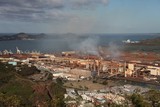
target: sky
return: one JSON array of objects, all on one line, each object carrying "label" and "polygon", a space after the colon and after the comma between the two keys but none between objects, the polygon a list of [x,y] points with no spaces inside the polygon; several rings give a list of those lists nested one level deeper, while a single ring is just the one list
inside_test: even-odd
[{"label": "sky", "polygon": [[160,0],[0,0],[0,33],[17,33],[21,32],[32,33],[160,33]]}]

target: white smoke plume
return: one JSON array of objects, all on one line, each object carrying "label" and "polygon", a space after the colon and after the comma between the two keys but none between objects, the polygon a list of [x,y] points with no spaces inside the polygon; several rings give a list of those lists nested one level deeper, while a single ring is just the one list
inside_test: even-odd
[{"label": "white smoke plume", "polygon": [[73,50],[78,51],[81,53],[86,54],[96,55],[99,56],[98,46],[99,42],[99,38],[97,37],[89,37],[87,38],[82,41],[78,43],[77,43],[72,44],[71,42],[72,46],[70,46]]},{"label": "white smoke plume", "polygon": [[107,50],[109,51],[111,59],[112,58],[116,58],[116,59],[120,57],[121,53],[121,51],[119,50],[121,50],[119,46],[116,44],[112,42],[110,42]]}]

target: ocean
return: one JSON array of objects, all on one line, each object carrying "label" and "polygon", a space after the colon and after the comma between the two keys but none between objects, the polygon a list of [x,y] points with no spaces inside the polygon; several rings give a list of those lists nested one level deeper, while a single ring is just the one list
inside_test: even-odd
[{"label": "ocean", "polygon": [[[15,52],[17,46],[20,50],[25,51],[39,51],[43,53],[50,53],[66,51],[83,50],[94,50],[93,48],[101,46],[106,47],[110,47],[113,45],[117,47],[119,48],[117,49],[128,51],[143,51],[156,52],[160,52],[160,47],[158,46],[146,46],[140,45],[142,46],[133,45],[135,46],[129,45],[123,45],[121,41],[129,39],[133,41],[137,41],[154,38],[158,37],[160,35],[142,34],[111,34],[91,35],[93,34],[80,36],[75,35],[74,37],[73,33],[71,36],[53,36],[52,38],[35,40],[24,40],[6,41],[0,41],[0,51],[2,51],[6,49]],[[51,34],[50,36],[52,36]]]}]

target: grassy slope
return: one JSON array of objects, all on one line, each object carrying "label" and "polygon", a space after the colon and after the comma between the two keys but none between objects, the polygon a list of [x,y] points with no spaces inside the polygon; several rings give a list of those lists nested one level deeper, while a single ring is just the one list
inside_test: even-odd
[{"label": "grassy slope", "polygon": [[[53,107],[59,105],[63,105],[63,96],[65,92],[65,89],[63,89],[61,84],[58,85],[58,84],[51,82],[53,81],[41,82],[34,82],[26,78],[29,74],[24,72],[28,72],[26,71],[31,70],[31,68],[26,68],[26,66],[24,71],[22,68],[22,74],[18,72],[16,72],[14,67],[7,64],[0,63],[0,106],[4,106],[3,104],[5,104],[5,106],[11,106],[18,105],[22,107],[26,107],[35,106],[38,104],[42,105],[43,106],[53,105]],[[9,105],[10,103],[10,97],[12,97],[12,101],[11,105]],[[9,100],[3,100],[4,96],[9,99]],[[52,99],[49,95],[49,92],[52,97]],[[36,69],[32,69],[33,71]],[[12,96],[16,96],[15,98]],[[16,102],[21,101],[18,103]],[[26,76],[23,75],[25,74]],[[26,70],[27,69],[29,70]]]},{"label": "grassy slope", "polygon": [[13,67],[9,65],[7,65],[0,63],[0,78],[1,82],[0,83],[1,83],[0,88],[0,93],[2,93],[6,95],[7,96],[11,96],[16,95],[19,99],[20,97],[21,103],[22,105],[26,105],[31,103],[32,102],[28,100],[32,97],[32,95],[33,91],[32,86],[33,83],[27,80],[28,79],[21,78],[23,77],[15,73],[15,71]]}]

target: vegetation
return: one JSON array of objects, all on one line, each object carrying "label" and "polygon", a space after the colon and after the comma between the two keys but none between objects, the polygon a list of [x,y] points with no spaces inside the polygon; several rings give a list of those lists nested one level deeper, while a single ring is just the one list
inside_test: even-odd
[{"label": "vegetation", "polygon": [[51,91],[50,89],[51,93],[52,99],[50,103],[52,107],[65,107],[64,99],[64,95],[66,92],[67,91],[63,88],[61,83],[59,84],[52,83],[50,87]]},{"label": "vegetation", "polygon": [[62,87],[63,83],[64,83],[62,78],[57,78],[56,80],[57,84],[61,85]]},{"label": "vegetation", "polygon": [[83,89],[88,90],[88,87],[86,86],[83,87],[85,88]]},{"label": "vegetation", "polygon": [[158,38],[149,39],[141,41],[140,44],[149,45],[160,45],[160,37],[156,37]]},{"label": "vegetation", "polygon": [[95,80],[91,81],[94,83],[97,83],[97,81]]},{"label": "vegetation", "polygon": [[102,84],[104,85],[108,85],[108,82],[107,81],[103,81]]},{"label": "vegetation", "polygon": [[158,90],[151,90],[146,93],[142,94],[142,95],[136,92],[134,93],[129,97],[126,99],[130,100],[135,107],[160,107],[160,91]]},{"label": "vegetation", "polygon": [[8,72],[12,69],[12,66],[8,66],[5,64],[0,63],[0,86],[1,86],[9,82],[14,76],[12,72]]},{"label": "vegetation", "polygon": [[150,100],[152,105],[154,107],[160,107],[160,91],[158,90],[150,90],[150,91],[146,93],[146,98],[149,102]]},{"label": "vegetation", "polygon": [[36,34],[32,35],[34,34],[19,33],[18,34],[8,35],[0,36],[0,41],[6,41],[15,40],[19,40],[32,39],[41,39],[46,37],[46,35],[44,34]]},{"label": "vegetation", "polygon": [[62,86],[63,82],[60,79],[55,83],[51,81],[51,77],[47,82],[34,82],[26,78],[26,77],[39,72],[35,67],[29,67],[25,65],[16,67],[18,68],[17,71],[15,66],[14,68],[14,66],[2,63],[0,63],[0,107],[28,107],[40,105],[43,106],[49,105],[52,107],[61,107],[65,106],[63,99],[65,91],[65,90]]},{"label": "vegetation", "polygon": [[0,93],[0,106],[3,107],[15,107],[20,106],[20,98],[18,96],[14,95],[8,96],[2,93]]},{"label": "vegetation", "polygon": [[40,72],[37,68],[33,66],[29,67],[26,65],[22,65],[24,66],[19,66],[17,70],[16,71],[17,73],[23,76],[28,76],[33,74],[40,73]]},{"label": "vegetation", "polygon": [[145,101],[143,97],[144,96],[139,95],[141,94],[135,93],[131,95],[131,100],[134,106],[135,104],[135,107],[150,107],[150,104]]}]

